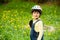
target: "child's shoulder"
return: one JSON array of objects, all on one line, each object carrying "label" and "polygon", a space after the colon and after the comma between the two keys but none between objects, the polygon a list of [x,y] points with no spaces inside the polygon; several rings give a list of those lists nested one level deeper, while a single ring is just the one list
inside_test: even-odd
[{"label": "child's shoulder", "polygon": [[40,18],[38,22],[37,21],[38,24],[43,23],[43,22]]}]

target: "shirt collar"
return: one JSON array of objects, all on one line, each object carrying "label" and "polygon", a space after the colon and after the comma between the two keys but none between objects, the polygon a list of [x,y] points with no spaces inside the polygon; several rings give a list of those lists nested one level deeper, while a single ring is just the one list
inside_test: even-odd
[{"label": "shirt collar", "polygon": [[33,23],[34,23],[38,20],[40,20],[40,18],[39,18],[35,20],[33,18]]}]

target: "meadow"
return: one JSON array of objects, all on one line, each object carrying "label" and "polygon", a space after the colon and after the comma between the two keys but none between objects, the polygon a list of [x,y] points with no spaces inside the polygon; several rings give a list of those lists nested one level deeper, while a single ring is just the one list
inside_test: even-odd
[{"label": "meadow", "polygon": [[[29,22],[32,18],[31,15],[32,17],[31,12],[31,7],[37,4],[33,3],[34,2],[10,2],[10,3],[2,5],[0,5],[0,40],[30,40],[30,31]],[[44,40],[60,40],[60,7],[56,5],[52,4],[53,5],[41,4],[42,9],[43,11],[42,10],[42,14],[41,18],[44,23],[44,25],[52,26],[56,28],[55,30],[57,31],[54,32],[48,32],[48,31],[47,29],[44,33]]]}]

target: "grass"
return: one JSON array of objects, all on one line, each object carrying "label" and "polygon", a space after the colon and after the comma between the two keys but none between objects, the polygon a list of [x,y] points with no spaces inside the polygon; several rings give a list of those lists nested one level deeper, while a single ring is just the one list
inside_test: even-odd
[{"label": "grass", "polygon": [[[32,19],[31,14],[31,8],[34,4],[35,6],[35,3],[29,2],[11,2],[6,5],[0,5],[0,40],[30,40],[30,29],[28,25],[29,21]],[[43,5],[41,5],[41,6],[43,10],[41,18],[44,23],[44,25],[47,25],[57,27],[55,28],[59,27],[60,23],[60,17],[59,19],[60,15],[59,12],[60,8],[59,10],[60,7],[59,7],[55,5],[50,5],[50,6],[45,4]],[[51,33],[51,32],[46,31],[44,34],[44,39],[47,40],[60,40],[60,35],[59,37],[60,29],[55,30],[57,31]]]}]

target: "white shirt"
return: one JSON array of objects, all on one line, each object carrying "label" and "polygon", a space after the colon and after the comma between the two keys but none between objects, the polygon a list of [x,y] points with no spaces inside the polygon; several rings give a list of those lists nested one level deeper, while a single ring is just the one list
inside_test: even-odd
[{"label": "white shirt", "polygon": [[[39,36],[38,36],[37,40],[41,40],[41,39],[43,35],[43,21],[42,23],[41,19],[38,19],[41,21],[39,21],[35,24],[35,28],[34,28],[36,32],[39,32]],[[33,24],[34,23],[38,20],[33,20]]]}]

